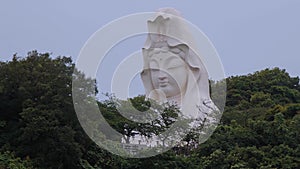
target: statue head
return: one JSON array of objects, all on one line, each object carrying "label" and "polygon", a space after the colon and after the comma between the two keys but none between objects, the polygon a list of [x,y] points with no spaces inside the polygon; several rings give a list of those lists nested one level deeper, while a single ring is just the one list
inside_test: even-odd
[{"label": "statue head", "polygon": [[[178,54],[173,52],[167,46],[163,48],[153,48],[148,50],[144,49],[144,56],[146,56],[145,60],[147,60],[143,75],[146,75],[146,71],[150,79],[151,84],[149,89],[152,89],[149,94],[149,97],[156,98],[156,100],[163,101],[162,99],[171,100],[175,101],[180,105],[181,96],[185,94],[187,85],[188,71],[188,67],[184,60]],[[157,98],[161,94],[166,98]],[[176,46],[172,48],[179,50]]]},{"label": "statue head", "polygon": [[211,104],[215,107],[210,98],[209,91],[209,86],[208,73],[201,59],[201,56],[195,52],[196,46],[192,37],[183,19],[179,16],[179,12],[173,9],[168,8],[166,9],[161,9],[154,18],[148,21],[148,36],[145,44],[143,50],[144,67],[141,76],[145,89],[147,97],[160,102],[176,102],[181,109],[184,115],[193,118],[203,118],[205,111],[209,111],[209,106],[205,104]]}]

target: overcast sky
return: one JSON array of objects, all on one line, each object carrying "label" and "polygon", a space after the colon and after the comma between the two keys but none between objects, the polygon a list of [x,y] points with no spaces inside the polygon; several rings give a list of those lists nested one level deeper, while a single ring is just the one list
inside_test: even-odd
[{"label": "overcast sky", "polygon": [[209,38],[217,50],[224,67],[225,76],[246,74],[269,67],[278,67],[286,69],[293,76],[300,76],[299,62],[300,58],[300,0],[253,0],[243,1],[237,0],[215,1],[202,1],[196,0],[192,1],[176,0],[118,0],[101,1],[99,0],[79,1],[67,0],[53,0],[49,1],[31,0],[22,1],[12,0],[0,2],[0,55],[1,61],[5,61],[11,58],[14,53],[18,53],[19,56],[25,56],[27,52],[35,49],[39,52],[52,52],[54,56],[62,55],[71,56],[75,60],[78,55],[80,50],[89,37],[100,28],[109,22],[125,15],[140,12],[151,12],[163,7],[173,7],[180,11],[184,17],[202,30]]}]

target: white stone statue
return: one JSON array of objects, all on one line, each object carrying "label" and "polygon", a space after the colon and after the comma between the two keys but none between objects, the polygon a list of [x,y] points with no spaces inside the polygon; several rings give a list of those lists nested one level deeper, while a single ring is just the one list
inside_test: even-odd
[{"label": "white stone statue", "polygon": [[188,28],[179,13],[179,12],[171,8],[165,8],[159,10],[156,16],[148,21],[148,36],[143,49],[144,67],[141,76],[145,89],[147,97],[162,103],[166,102],[175,103],[179,106],[184,117],[192,119],[203,119],[207,117],[205,116],[213,111],[218,111],[218,109],[212,101],[209,92],[209,86],[208,73],[199,55],[195,51],[197,47]]}]

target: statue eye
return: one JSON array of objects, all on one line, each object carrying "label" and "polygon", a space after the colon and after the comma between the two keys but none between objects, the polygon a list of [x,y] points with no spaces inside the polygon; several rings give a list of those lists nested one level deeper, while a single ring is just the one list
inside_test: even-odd
[{"label": "statue eye", "polygon": [[152,73],[156,73],[159,72],[159,69],[152,68],[150,69]]},{"label": "statue eye", "polygon": [[155,61],[150,61],[149,65],[150,69],[159,69],[158,63]]},{"label": "statue eye", "polygon": [[168,64],[168,69],[172,69],[177,68],[184,66],[185,66],[185,63],[182,63],[184,62],[179,59],[172,59]]}]

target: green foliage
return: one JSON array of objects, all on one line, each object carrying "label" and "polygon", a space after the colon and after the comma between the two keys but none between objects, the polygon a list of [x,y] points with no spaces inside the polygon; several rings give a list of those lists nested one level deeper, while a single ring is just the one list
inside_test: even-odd
[{"label": "green foliage", "polygon": [[227,101],[226,106],[239,106],[243,100],[249,102],[252,100],[255,104],[267,101],[268,104],[262,106],[270,106],[273,104],[280,104],[295,103],[300,102],[300,96],[299,77],[290,77],[288,73],[284,70],[280,70],[278,67],[273,69],[267,69],[244,76],[239,76],[231,77],[227,78]]},{"label": "green foliage", "polygon": [[77,120],[72,107],[71,88],[72,75],[74,67],[70,58],[64,57],[59,57],[55,59],[51,59],[49,53],[41,54],[34,51],[27,54],[27,58],[21,59],[14,58],[13,61],[4,64],[0,67],[0,71],[2,91],[0,97],[4,101],[0,103],[0,109],[1,115],[0,120],[4,120],[7,125],[1,129],[1,143],[6,143],[6,147],[10,147],[9,149],[16,152],[17,155],[23,157],[28,156],[34,160],[40,167],[54,168],[66,166],[75,167],[80,156],[80,145],[75,140]]},{"label": "green foliage", "polygon": [[18,157],[14,157],[16,156],[12,153],[7,151],[3,153],[0,153],[0,168],[15,169],[34,169],[34,168],[30,159],[28,158],[24,160]]},{"label": "green foliage", "polygon": [[[0,62],[0,168],[83,168],[87,169],[144,168],[190,168],[194,169],[211,168],[300,168],[300,89],[298,77],[290,77],[286,71],[278,68],[262,70],[249,75],[230,77],[226,79],[227,87],[227,100],[221,123],[210,138],[205,142],[199,145],[195,140],[200,136],[191,132],[184,140],[186,144],[179,145],[164,153],[156,156],[144,159],[127,159],[112,154],[96,145],[81,128],[74,111],[72,95],[72,78],[77,82],[76,94],[80,101],[91,102],[97,92],[95,80],[87,78],[81,73],[76,70],[73,75],[74,67],[71,58],[67,57],[52,58],[48,53],[41,54],[32,50],[25,59],[20,59],[15,55],[10,62]],[[122,102],[124,114],[120,114],[117,106],[114,101],[109,100],[97,103],[104,117],[113,128],[128,138],[134,136],[136,131],[145,136],[155,133],[158,133],[171,126],[178,115],[178,108],[172,106],[160,111],[160,116],[150,124],[144,123],[137,123],[124,117],[136,114],[136,108],[140,112],[152,116],[150,106],[156,106],[149,101],[145,101],[145,96],[139,96]],[[87,118],[90,112],[84,108],[80,111],[89,122],[91,131],[96,132],[104,126],[103,121],[99,121],[96,116]],[[225,94],[221,90],[224,85],[224,81],[220,82],[210,82],[214,91],[211,95],[218,106],[222,107],[221,102],[217,96]],[[119,142],[121,138],[109,138]]]}]

